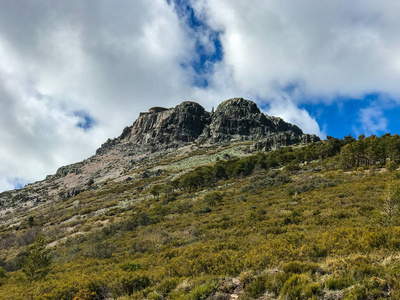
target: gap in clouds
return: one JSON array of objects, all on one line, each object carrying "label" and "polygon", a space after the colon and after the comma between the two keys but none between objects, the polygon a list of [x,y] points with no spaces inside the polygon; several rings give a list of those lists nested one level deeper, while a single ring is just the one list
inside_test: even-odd
[{"label": "gap in clouds", "polygon": [[324,129],[327,135],[332,136],[337,138],[341,138],[350,134],[357,138],[361,134],[368,136],[373,134],[379,136],[388,132],[397,133],[400,126],[400,120],[398,116],[400,113],[400,108],[395,100],[382,93],[370,93],[361,98],[357,98],[337,97],[328,104],[322,103],[311,103],[299,105],[300,107],[306,109],[310,114]]},{"label": "gap in clouds", "polygon": [[194,48],[195,54],[192,58],[192,60],[187,63],[182,63],[181,66],[184,69],[189,69],[193,71],[193,86],[204,89],[209,86],[209,80],[208,76],[214,72],[214,65],[223,60],[223,48],[219,32],[213,29],[199,16],[191,5],[190,1],[186,0],[167,0],[167,3],[174,6],[175,11],[180,19],[184,23],[184,27],[188,30],[188,34],[194,38]]},{"label": "gap in clouds", "polygon": [[77,127],[82,129],[85,131],[87,131],[93,128],[97,123],[95,119],[88,113],[83,110],[79,110],[81,111],[75,111],[74,110],[73,115],[79,118],[78,122],[76,125]]},{"label": "gap in clouds", "polygon": [[0,189],[1,191],[6,190],[13,190],[22,188],[29,183],[25,180],[24,179],[15,177],[16,178],[0,178]]}]

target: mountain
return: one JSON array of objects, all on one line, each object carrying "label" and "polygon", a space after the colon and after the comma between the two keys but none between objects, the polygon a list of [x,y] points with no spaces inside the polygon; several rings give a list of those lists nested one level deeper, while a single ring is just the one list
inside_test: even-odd
[{"label": "mountain", "polygon": [[29,185],[25,188],[0,194],[0,209],[6,210],[10,207],[21,204],[25,207],[31,207],[47,201],[74,196],[89,188],[87,183],[92,182],[97,184],[109,180],[122,180],[127,178],[124,174],[157,156],[183,152],[188,145],[192,150],[228,143],[250,141],[254,142],[252,148],[266,151],[294,144],[304,144],[319,141],[318,137],[314,135],[304,134],[300,128],[281,119],[263,114],[254,102],[240,98],[234,98],[222,102],[217,108],[215,112],[207,112],[200,104],[193,102],[184,102],[173,108],[168,109],[159,107],[150,108],[149,112],[141,113],[132,126],[126,127],[118,138],[108,140],[97,150],[95,155],[83,161],[59,168],[55,175],[48,176],[46,180]]},{"label": "mountain", "polygon": [[299,128],[280,119],[262,114],[254,102],[235,97],[223,102],[209,113],[195,102],[184,102],[173,108],[154,107],[144,113],[118,137],[103,144],[92,157],[78,163],[62,167],[55,174],[21,189],[0,194],[0,299],[76,300],[123,299],[294,299],[400,299],[400,208],[400,136],[396,134],[354,138],[350,135],[341,139],[330,137],[321,141],[316,136],[304,134]]},{"label": "mountain", "polygon": [[173,148],[178,148],[192,142],[200,146],[226,142],[249,141],[257,141],[257,148],[269,150],[297,143],[314,142],[320,140],[314,135],[303,134],[302,130],[296,126],[286,122],[281,119],[263,114],[254,102],[240,98],[234,98],[222,102],[217,108],[215,112],[208,112],[200,105],[194,102],[184,102],[173,108],[168,109],[159,107],[151,108],[148,113],[142,113],[132,126],[126,127],[120,137],[112,140],[110,139],[96,151],[96,155],[103,155],[112,151],[124,152],[128,155],[136,155],[144,153],[151,153]]}]

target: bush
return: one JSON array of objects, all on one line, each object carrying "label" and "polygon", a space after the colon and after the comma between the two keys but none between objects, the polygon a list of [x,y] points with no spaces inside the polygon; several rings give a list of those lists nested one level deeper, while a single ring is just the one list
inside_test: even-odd
[{"label": "bush", "polygon": [[267,273],[265,276],[266,279],[265,284],[266,290],[275,294],[276,295],[278,295],[287,279],[289,278],[289,275],[283,272],[273,272],[271,273]]},{"label": "bush", "polygon": [[162,296],[166,296],[171,291],[176,288],[179,282],[179,279],[177,278],[170,278],[166,277],[156,288],[156,291],[160,293]]},{"label": "bush", "polygon": [[0,287],[3,284],[8,276],[7,277],[7,273],[1,266],[0,269]]},{"label": "bush", "polygon": [[137,217],[137,222],[139,226],[146,226],[151,224],[151,220],[149,216],[146,212],[140,212]]},{"label": "bush", "polygon": [[341,290],[350,286],[354,283],[354,282],[353,278],[349,276],[346,276],[341,278],[337,278],[329,277],[325,282],[325,287],[330,290]]},{"label": "bush", "polygon": [[213,192],[206,194],[204,197],[205,202],[210,206],[213,206],[217,204],[222,201],[223,197],[221,193],[217,192]]},{"label": "bush", "polygon": [[197,214],[202,214],[212,212],[212,209],[210,207],[206,206],[206,207],[199,208],[199,209],[194,212]]},{"label": "bush", "polygon": [[93,300],[96,295],[87,288],[82,288],[84,289],[79,290],[77,294],[75,295],[74,300]]},{"label": "bush", "polygon": [[110,242],[104,241],[105,242],[100,242],[90,245],[89,246],[85,253],[86,258],[87,257],[92,257],[102,259],[111,258],[113,252],[116,248],[116,246]]},{"label": "bush", "polygon": [[208,295],[209,295],[215,290],[217,286],[216,282],[209,282],[207,283],[196,287],[188,294],[187,299],[190,300],[195,300],[206,299]]},{"label": "bush", "polygon": [[49,256],[49,251],[46,247],[46,244],[42,236],[38,236],[33,244],[27,248],[27,256],[24,261],[23,266],[23,272],[27,275],[29,279],[34,279],[34,280],[42,278],[46,276],[50,269],[51,260]]},{"label": "bush", "polygon": [[314,273],[318,270],[319,266],[317,264],[308,262],[293,261],[285,264],[282,267],[282,269],[285,273],[290,274],[298,274],[310,272]]},{"label": "bush", "polygon": [[121,289],[123,293],[123,294],[127,294],[129,295],[133,294],[133,293],[141,290],[144,289],[150,285],[150,278],[145,275],[138,275],[134,276],[128,276],[121,279],[120,284]]},{"label": "bush", "polygon": [[263,294],[266,290],[266,277],[265,275],[261,275],[259,276],[258,276],[248,284],[245,287],[245,293],[252,297],[254,299],[258,297],[259,295]]},{"label": "bush", "polygon": [[122,270],[132,272],[138,270],[142,268],[140,264],[132,262],[128,262],[126,263],[125,263],[121,265],[120,266],[120,267]]},{"label": "bush", "polygon": [[6,278],[7,277],[7,273],[6,270],[2,267],[0,267],[0,278]]},{"label": "bush", "polygon": [[235,201],[238,202],[246,202],[247,199],[246,198],[244,195],[239,195],[235,196]]},{"label": "bush", "polygon": [[308,299],[312,297],[317,295],[321,290],[321,284],[317,282],[312,281],[309,275],[305,274],[294,274],[286,281],[281,291],[282,297],[289,300],[293,300]]},{"label": "bush", "polygon": [[385,168],[389,171],[391,172],[397,169],[398,165],[393,161],[387,161],[385,165]]}]

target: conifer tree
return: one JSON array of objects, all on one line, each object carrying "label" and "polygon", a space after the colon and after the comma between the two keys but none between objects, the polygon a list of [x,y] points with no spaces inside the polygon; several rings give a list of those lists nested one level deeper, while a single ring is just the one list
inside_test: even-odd
[{"label": "conifer tree", "polygon": [[49,256],[49,251],[46,247],[45,239],[39,234],[32,245],[28,246],[27,251],[27,256],[24,261],[23,266],[23,272],[27,275],[29,279],[36,280],[45,277],[49,271],[50,263],[51,265],[51,260]]},{"label": "conifer tree", "polygon": [[381,225],[388,226],[396,225],[400,216],[400,187],[392,181],[393,182],[388,183],[379,201],[380,209],[381,213],[380,214],[380,221]]}]

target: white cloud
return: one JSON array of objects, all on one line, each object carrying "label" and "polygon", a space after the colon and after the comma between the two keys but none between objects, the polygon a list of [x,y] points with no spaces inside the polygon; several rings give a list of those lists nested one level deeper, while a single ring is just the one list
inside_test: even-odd
[{"label": "white cloud", "polygon": [[[164,0],[119,1],[117,5],[105,0],[69,1],[55,2],[51,0],[35,1],[0,1],[0,142],[0,189],[8,188],[16,181],[34,181],[54,172],[59,166],[81,160],[89,156],[109,137],[117,136],[125,126],[131,124],[140,112],[151,106],[173,106],[185,100],[197,101],[209,109],[227,98],[240,97],[269,103],[268,114],[279,116],[298,125],[306,132],[324,135],[314,118],[298,106],[304,102],[331,101],[338,95],[359,98],[367,93],[382,92],[396,99],[400,94],[400,37],[397,33],[400,23],[400,3],[388,0],[326,1],[311,0],[293,1],[198,0],[191,2],[197,14],[209,26],[193,31],[177,13],[173,5]],[[214,51],[213,30],[219,32],[223,50],[223,60],[215,64],[205,76],[209,83],[208,89],[193,87],[197,75],[194,69],[181,67],[197,59],[196,42],[202,46],[207,55]],[[372,130],[380,130],[385,127],[384,120],[369,110],[360,111],[360,120]],[[82,121],[76,112],[83,112],[93,118],[97,125],[86,131],[76,125]],[[287,92],[287,86],[295,86],[293,90]]]},{"label": "white cloud", "polygon": [[306,110],[298,108],[288,96],[282,96],[279,98],[270,100],[270,108],[266,112],[268,115],[281,117],[284,120],[297,125],[302,129],[304,133],[312,133],[322,138],[326,138],[325,132],[321,131],[318,124],[314,118],[312,118]]},{"label": "white cloud", "polygon": [[363,134],[367,135],[376,134],[387,131],[388,119],[385,117],[382,105],[376,103],[372,103],[369,107],[363,108],[359,110],[359,116],[358,121],[361,126],[359,127],[355,127],[354,129],[357,135]]},{"label": "white cloud", "polygon": [[[0,150],[0,190],[11,188],[17,182],[29,182],[42,179],[48,174],[54,173],[58,167],[87,158],[109,137],[118,136],[125,126],[131,124],[141,111],[155,105],[172,106],[182,101],[183,95],[190,95],[190,78],[179,65],[191,59],[193,42],[183,29],[174,9],[163,0],[149,1],[122,1],[117,5],[104,1],[66,2],[43,1],[42,2],[21,1],[0,2],[0,138],[2,146]],[[85,131],[77,126],[82,120],[77,111],[86,113],[99,125]]]},{"label": "white cloud", "polygon": [[193,2],[197,12],[214,29],[220,31],[225,57],[220,69],[214,74],[219,83],[226,73],[227,80],[233,79],[236,86],[243,91],[250,91],[262,99],[274,98],[280,95],[282,89],[293,83],[299,83],[301,88],[298,99],[293,97],[293,103],[312,101],[329,101],[339,95],[361,99],[365,94],[378,91],[387,93],[394,97],[400,97],[400,37],[396,32],[400,25],[398,15],[400,11],[400,3],[392,1],[324,1],[309,0],[303,1],[250,1],[204,0]]}]

